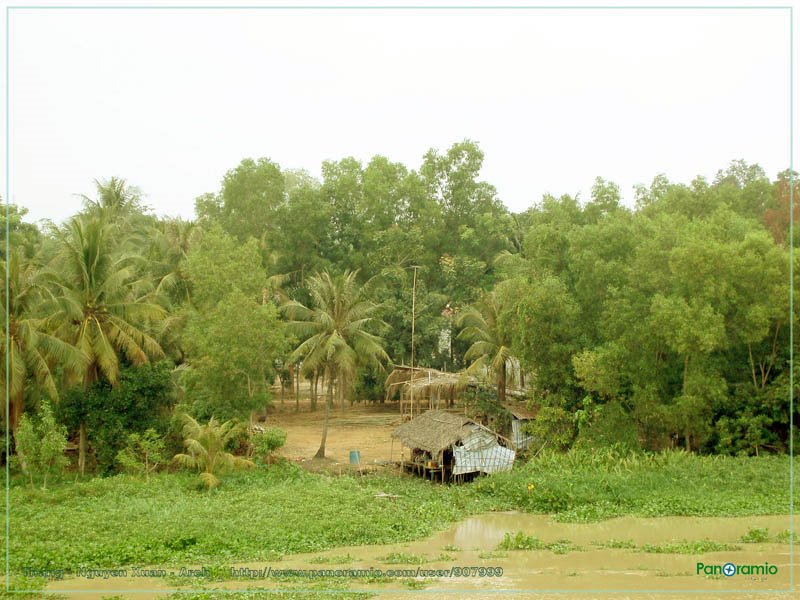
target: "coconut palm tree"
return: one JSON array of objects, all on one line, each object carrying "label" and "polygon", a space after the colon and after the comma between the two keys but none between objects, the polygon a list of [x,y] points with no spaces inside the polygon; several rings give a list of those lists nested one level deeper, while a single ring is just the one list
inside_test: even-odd
[{"label": "coconut palm tree", "polygon": [[238,457],[226,451],[228,443],[237,437],[241,430],[241,426],[230,420],[220,424],[213,416],[207,424],[202,425],[189,415],[184,415],[184,442],[187,452],[178,454],[172,459],[176,462],[190,468],[197,468],[200,473],[200,479],[208,489],[215,487],[220,483],[217,474],[227,469],[238,468],[251,468],[255,466],[253,462],[244,458]]},{"label": "coconut palm tree", "polygon": [[[5,363],[7,349],[8,367],[9,419],[12,432],[16,433],[18,422],[24,410],[26,388],[29,381],[35,382],[54,401],[59,400],[53,367],[59,363],[66,371],[79,372],[85,365],[85,357],[74,347],[49,333],[45,327],[45,319],[36,313],[41,299],[41,279],[35,265],[25,259],[21,249],[16,248],[11,251],[7,261],[0,261],[0,277],[6,278],[8,294],[4,285],[1,293],[7,317],[8,337],[0,347],[0,362]],[[0,381],[6,385],[6,369],[1,369]],[[7,335],[4,329],[1,335]]]},{"label": "coconut palm tree", "polygon": [[[136,268],[137,258],[113,252],[117,230],[114,224],[103,219],[75,217],[58,234],[59,251],[48,274],[52,295],[47,304],[54,335],[77,348],[87,359],[79,377],[86,388],[102,377],[114,386],[119,378],[121,357],[136,365],[164,355],[159,343],[147,332],[150,326],[166,317],[166,311],[153,291],[152,283]],[[82,474],[85,468],[86,438],[85,424],[81,423],[79,430],[79,468]]]},{"label": "coconut palm tree", "polygon": [[497,385],[497,400],[501,403],[505,402],[508,373],[514,359],[511,353],[511,331],[504,328],[501,323],[501,314],[504,308],[500,292],[496,289],[486,294],[483,299],[463,312],[456,321],[456,325],[463,328],[457,337],[472,343],[465,354],[465,359],[472,362],[467,371],[477,371],[487,367],[495,380]]},{"label": "coconut palm tree", "polygon": [[306,281],[313,303],[313,308],[308,308],[295,301],[285,303],[281,309],[291,319],[288,329],[302,341],[290,357],[291,361],[303,360],[304,369],[311,371],[325,371],[328,387],[321,445],[315,456],[324,459],[329,416],[333,398],[333,386],[336,381],[336,392],[342,406],[347,392],[354,379],[357,364],[379,364],[388,359],[381,338],[369,332],[369,328],[386,325],[374,315],[379,307],[365,296],[369,285],[359,286],[356,272],[347,272],[334,278],[327,271],[312,277]]},{"label": "coconut palm tree", "polygon": [[187,276],[184,270],[184,262],[188,256],[189,250],[197,240],[200,229],[194,221],[185,221],[179,218],[162,220],[151,232],[153,241],[154,266],[153,270],[158,280],[159,288],[165,291],[173,291],[173,300],[190,303],[189,285]]},{"label": "coconut palm tree", "polygon": [[141,192],[136,188],[128,185],[124,179],[112,176],[109,180],[94,180],[98,198],[92,199],[84,195],[81,196],[84,202],[85,209],[91,216],[103,216],[110,219],[125,218],[137,213],[141,213],[146,208],[141,201]]}]

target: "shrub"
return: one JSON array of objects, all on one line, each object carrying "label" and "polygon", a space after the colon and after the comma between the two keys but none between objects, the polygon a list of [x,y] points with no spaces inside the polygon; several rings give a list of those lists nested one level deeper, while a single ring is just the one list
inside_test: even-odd
[{"label": "shrub", "polygon": [[34,420],[25,415],[21,417],[15,437],[16,447],[15,463],[29,479],[31,486],[35,485],[34,480],[42,479],[42,489],[46,489],[47,480],[49,475],[61,472],[68,463],[64,453],[67,443],[66,428],[56,423],[50,406],[46,401],[40,405],[38,418]]},{"label": "shrub", "polygon": [[387,375],[384,370],[373,366],[363,367],[358,369],[353,390],[353,399],[356,401],[369,401],[374,402],[379,401],[383,401],[385,397],[385,388],[384,386]]},{"label": "shrub", "polygon": [[285,444],[287,437],[287,432],[279,428],[270,428],[260,432],[251,435],[250,440],[252,451],[252,456],[256,457],[260,462],[265,463],[271,462],[273,453]]},{"label": "shrub", "polygon": [[165,446],[164,441],[152,427],[142,434],[135,433],[128,436],[127,441],[127,446],[117,454],[116,460],[121,469],[132,474],[143,475],[149,480],[149,475],[165,462]]},{"label": "shrub", "polygon": [[550,440],[552,447],[562,450],[567,449],[574,439],[575,432],[574,417],[568,412],[562,408],[550,406],[543,406],[538,413],[537,418],[530,423],[526,425],[527,432],[537,439]]},{"label": "shrub", "polygon": [[239,435],[241,427],[232,420],[220,424],[213,416],[207,424],[202,425],[189,415],[184,415],[184,445],[189,453],[178,454],[172,459],[184,466],[199,469],[201,482],[208,489],[215,487],[219,484],[218,474],[228,469],[241,468],[251,468],[255,466],[251,461],[234,455],[226,451],[229,443]]},{"label": "shrub", "polygon": [[591,419],[580,427],[579,435],[576,442],[576,446],[587,448],[597,448],[616,447],[620,449],[629,449],[634,450],[639,448],[638,434],[635,423],[619,402],[611,401],[606,404],[595,407]]}]

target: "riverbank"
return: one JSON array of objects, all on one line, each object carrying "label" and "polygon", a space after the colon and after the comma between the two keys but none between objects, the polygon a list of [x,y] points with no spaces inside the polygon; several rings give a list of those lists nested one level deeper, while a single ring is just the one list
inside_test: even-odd
[{"label": "riverbank", "polygon": [[[548,521],[582,523],[618,517],[751,517],[789,514],[788,457],[735,458],[688,455],[681,452],[655,455],[575,452],[566,455],[545,454],[511,472],[483,478],[462,486],[444,486],[412,477],[388,474],[332,476],[308,473],[290,462],[224,476],[220,488],[207,492],[197,490],[196,477],[189,473],[161,473],[146,481],[123,476],[77,482],[60,481],[46,491],[15,484],[10,488],[10,571],[18,576],[24,569],[116,568],[149,565],[184,566],[259,563],[291,560],[291,556],[348,547],[362,547],[371,554],[376,546],[423,540],[477,514],[510,510],[546,514]],[[700,530],[687,541],[704,539]],[[785,543],[777,538],[761,543]],[[622,531],[613,538],[625,539]]]}]

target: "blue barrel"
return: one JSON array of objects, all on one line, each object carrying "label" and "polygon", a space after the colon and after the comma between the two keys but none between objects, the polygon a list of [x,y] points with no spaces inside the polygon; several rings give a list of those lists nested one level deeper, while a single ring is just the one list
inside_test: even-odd
[{"label": "blue barrel", "polygon": [[351,465],[360,465],[360,452],[359,450],[351,449],[349,455],[349,461]]}]

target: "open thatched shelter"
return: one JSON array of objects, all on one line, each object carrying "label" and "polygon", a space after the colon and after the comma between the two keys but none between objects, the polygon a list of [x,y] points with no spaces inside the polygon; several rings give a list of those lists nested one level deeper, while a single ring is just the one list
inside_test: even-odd
[{"label": "open thatched shelter", "polygon": [[[428,410],[453,407],[459,393],[468,388],[489,390],[495,391],[494,385],[466,372],[452,373],[424,367],[412,367],[404,365],[395,365],[385,382],[386,395],[384,400],[389,401],[399,392],[401,417],[404,421],[413,418],[417,415]],[[526,390],[506,387],[506,397],[521,399],[526,398]]]},{"label": "open thatched shelter", "polygon": [[418,472],[435,477],[441,476],[442,481],[461,475],[476,473],[490,473],[511,469],[516,455],[509,440],[464,416],[441,410],[429,410],[402,424],[392,433],[392,437],[399,440],[404,448],[410,451],[408,462],[403,454],[403,466],[409,465]]},{"label": "open thatched shelter", "polygon": [[470,386],[477,386],[481,383],[473,376],[462,373],[450,373],[423,367],[411,367],[404,365],[396,365],[385,381],[386,401],[390,400],[396,393],[400,392],[400,410],[403,421],[411,419],[427,410],[436,409],[453,406],[458,393]]}]

